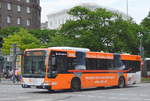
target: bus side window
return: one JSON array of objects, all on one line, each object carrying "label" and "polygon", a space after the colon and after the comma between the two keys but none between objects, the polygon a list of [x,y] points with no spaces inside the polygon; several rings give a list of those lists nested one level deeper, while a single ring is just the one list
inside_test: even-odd
[{"label": "bus side window", "polygon": [[98,59],[97,62],[97,69],[100,70],[104,70],[113,69],[113,60],[109,59]]},{"label": "bus side window", "polygon": [[76,55],[76,64],[75,69],[80,70],[85,70],[86,68],[85,57],[85,53],[83,52],[78,52],[77,50]]},{"label": "bus side window", "polygon": [[68,61],[68,69],[70,70],[74,70],[76,65],[76,58],[70,58],[69,56]]},{"label": "bus side window", "polygon": [[120,59],[120,55],[118,54],[114,54],[114,69],[116,70],[120,69],[118,70],[124,70],[125,69],[125,65],[124,65],[122,60]]},{"label": "bus side window", "polygon": [[62,73],[67,72],[68,67],[66,66],[68,66],[67,55],[57,55],[56,58],[56,63],[57,67],[56,65],[57,69],[57,73],[58,72]]},{"label": "bus side window", "polygon": [[97,66],[97,63],[96,59],[90,58],[86,58],[86,69],[89,70],[96,70]]},{"label": "bus side window", "polygon": [[135,72],[140,70],[140,61],[135,61],[123,60],[124,65],[125,63],[126,69],[132,68],[132,71],[130,72]]}]

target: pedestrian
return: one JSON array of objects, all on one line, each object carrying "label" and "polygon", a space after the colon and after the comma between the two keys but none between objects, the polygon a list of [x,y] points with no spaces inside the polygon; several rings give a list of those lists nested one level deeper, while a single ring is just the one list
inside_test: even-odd
[{"label": "pedestrian", "polygon": [[20,81],[19,78],[19,70],[17,68],[15,71],[15,79],[18,83]]}]

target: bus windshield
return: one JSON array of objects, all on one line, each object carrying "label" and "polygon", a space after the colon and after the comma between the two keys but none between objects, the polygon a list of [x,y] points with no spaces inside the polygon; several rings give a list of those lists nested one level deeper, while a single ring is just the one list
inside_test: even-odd
[{"label": "bus windshield", "polygon": [[46,51],[27,51],[26,53],[25,51],[24,60],[23,74],[25,74],[22,76],[31,77],[44,77],[46,71],[45,60],[46,55]]}]

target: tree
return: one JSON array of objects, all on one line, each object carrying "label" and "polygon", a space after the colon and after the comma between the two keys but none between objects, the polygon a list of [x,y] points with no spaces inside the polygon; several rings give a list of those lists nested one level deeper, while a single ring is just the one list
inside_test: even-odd
[{"label": "tree", "polygon": [[131,18],[126,18],[126,19],[120,14],[110,11],[107,10],[103,8],[98,8],[94,10],[92,10],[82,7],[78,6],[73,8],[67,13],[76,17],[76,20],[69,20],[62,26],[61,30],[63,34],[68,36],[68,37],[74,41],[73,44],[74,46],[81,47],[86,47],[96,51],[115,52],[125,52],[137,54],[138,52],[138,36],[137,38],[138,28],[139,26],[135,23],[133,22]]},{"label": "tree", "polygon": [[150,11],[147,16],[148,17],[145,17],[141,23],[141,25],[145,27],[146,28],[150,29]]},{"label": "tree", "polygon": [[145,52],[144,50],[145,54],[145,56],[148,57],[150,57],[150,11],[147,16],[148,17],[145,17],[141,23],[142,31],[139,33],[141,33],[143,37],[142,38],[142,44],[143,44]]},{"label": "tree", "polygon": [[12,35],[14,33],[19,31],[20,29],[20,27],[16,27],[12,26],[13,27],[7,27],[0,29],[0,35],[3,37],[7,37],[8,35]]},{"label": "tree", "polygon": [[60,33],[56,34],[56,35],[51,37],[51,40],[48,44],[49,47],[60,46],[73,46],[73,42],[75,42],[70,39],[69,38],[69,37],[61,33]]},{"label": "tree", "polygon": [[35,29],[37,30],[33,29],[35,30],[29,30],[29,34],[30,33],[40,40],[40,41],[43,45],[48,46],[48,43],[50,43],[52,39],[51,39],[54,35],[55,37],[55,35],[57,32],[57,30],[47,30],[49,29],[42,30],[38,29],[40,30]]},{"label": "tree", "polygon": [[20,32],[15,32],[14,34],[10,35],[9,36],[4,38],[4,41],[2,50],[5,54],[9,54],[11,46],[13,45],[11,44],[16,44],[18,48],[19,47],[22,51],[23,50],[31,48],[38,48],[42,47],[42,44],[40,42],[40,40],[39,40],[35,37],[29,33],[28,32],[28,31],[22,28],[18,31]]}]

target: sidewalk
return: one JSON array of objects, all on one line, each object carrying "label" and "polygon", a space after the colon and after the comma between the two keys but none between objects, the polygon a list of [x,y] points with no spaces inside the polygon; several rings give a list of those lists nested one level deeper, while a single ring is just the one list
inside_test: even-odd
[{"label": "sidewalk", "polygon": [[13,83],[13,81],[9,79],[4,79],[2,78],[0,82],[0,85],[20,85],[20,82]]}]

